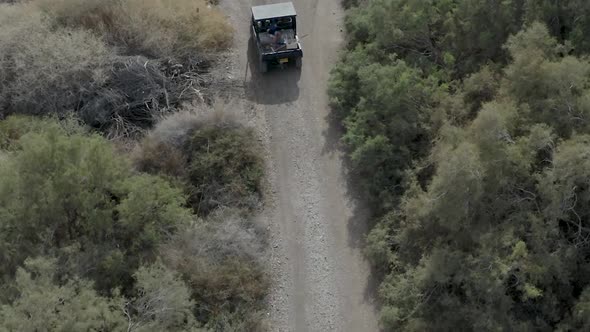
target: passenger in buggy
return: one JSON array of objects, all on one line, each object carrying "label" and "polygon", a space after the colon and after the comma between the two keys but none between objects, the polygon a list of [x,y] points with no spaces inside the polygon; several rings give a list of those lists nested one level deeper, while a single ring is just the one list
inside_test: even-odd
[{"label": "passenger in buggy", "polygon": [[278,27],[276,20],[273,19],[273,20],[268,23],[270,23],[270,27],[267,31],[273,38],[273,43],[276,44],[285,44],[283,40],[282,42],[281,36],[282,36],[280,29]]}]

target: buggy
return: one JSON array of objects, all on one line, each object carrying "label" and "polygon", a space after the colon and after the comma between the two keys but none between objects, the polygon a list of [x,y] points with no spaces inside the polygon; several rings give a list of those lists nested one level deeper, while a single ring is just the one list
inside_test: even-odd
[{"label": "buggy", "polygon": [[252,7],[252,33],[256,44],[259,70],[262,72],[267,72],[270,65],[281,65],[289,63],[294,63],[297,68],[301,68],[303,54],[297,33],[296,13],[292,2],[274,4],[257,6]]}]

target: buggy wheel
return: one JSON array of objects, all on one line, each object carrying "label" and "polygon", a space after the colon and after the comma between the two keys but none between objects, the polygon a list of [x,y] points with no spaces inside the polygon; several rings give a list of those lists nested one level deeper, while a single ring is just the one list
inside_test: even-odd
[{"label": "buggy wheel", "polygon": [[300,69],[301,67],[302,69],[302,58],[300,57],[295,59],[295,64],[296,68]]},{"label": "buggy wheel", "polygon": [[262,73],[266,73],[268,70],[268,62],[263,60],[260,60],[259,63],[259,71]]}]

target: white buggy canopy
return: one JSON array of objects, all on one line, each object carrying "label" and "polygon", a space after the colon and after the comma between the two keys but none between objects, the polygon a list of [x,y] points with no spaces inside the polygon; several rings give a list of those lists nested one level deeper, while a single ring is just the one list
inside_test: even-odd
[{"label": "white buggy canopy", "polygon": [[275,18],[285,17],[296,16],[295,8],[291,2],[280,3],[267,5],[256,6],[252,7],[253,18],[255,21],[268,19]]}]

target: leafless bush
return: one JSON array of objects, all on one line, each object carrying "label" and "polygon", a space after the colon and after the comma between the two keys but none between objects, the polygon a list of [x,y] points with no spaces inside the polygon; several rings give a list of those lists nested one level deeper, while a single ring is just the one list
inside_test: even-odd
[{"label": "leafless bush", "polygon": [[180,149],[185,143],[189,131],[199,127],[203,124],[203,120],[198,113],[184,109],[163,118],[149,134],[148,137],[156,141],[173,146]]},{"label": "leafless bush", "polygon": [[101,39],[86,31],[66,29],[51,30],[46,19],[29,5],[3,5],[0,10],[0,83],[2,88],[0,92],[5,108],[11,107],[12,112],[37,114],[46,113],[61,113],[75,109],[95,90],[109,78],[109,65],[112,54]]},{"label": "leafless bush", "polygon": [[163,174],[179,178],[185,178],[187,173],[187,161],[181,150],[163,142],[157,140],[150,136],[147,136],[142,142],[140,146],[133,151],[132,156],[137,168],[142,171],[152,174]]},{"label": "leafless bush", "polygon": [[232,31],[226,19],[216,8],[212,7],[204,0],[52,0],[36,0],[39,6],[51,16],[56,18],[56,22],[61,25],[87,28],[99,33],[112,43],[124,47],[129,53],[137,53],[159,57],[185,57],[196,51],[217,50],[230,46]]},{"label": "leafless bush", "polygon": [[226,209],[220,209],[208,217],[206,221],[200,221],[189,227],[183,232],[179,232],[176,239],[172,241],[165,248],[169,262],[178,262],[191,256],[200,257],[206,257],[210,262],[220,264],[227,260],[236,259],[247,261],[253,264],[262,264],[265,258],[266,238],[266,231],[259,226],[241,216],[238,210]]},{"label": "leafless bush", "polygon": [[[137,146],[132,155],[138,169],[145,172],[154,173],[162,172],[169,175],[178,176],[185,176],[190,152],[186,150],[187,143],[190,138],[190,133],[206,126],[218,126],[226,129],[239,128],[244,121],[237,113],[232,105],[222,100],[215,100],[211,106],[199,101],[184,105],[181,110],[164,115],[153,129],[146,135],[141,144]],[[182,158],[182,162],[178,159]]]},{"label": "leafless bush", "polygon": [[215,322],[217,328],[223,330],[235,330],[238,324],[246,324],[249,330],[260,330],[262,322],[260,311],[269,286],[269,281],[264,272],[266,237],[264,231],[231,211],[222,211],[212,217],[205,222],[199,222],[191,226],[162,248],[162,255],[166,264],[183,275],[185,280],[192,288],[193,298],[197,304],[198,316],[204,321]]},{"label": "leafless bush", "polygon": [[170,78],[165,75],[166,63],[141,57],[116,56],[101,40],[85,30],[73,30],[61,28],[55,31],[51,30],[46,20],[29,7],[21,6],[12,6],[2,13],[8,19],[1,24],[0,39],[0,105],[14,113],[43,114],[62,114],[75,110],[88,125],[108,131],[112,137],[132,136],[151,126],[161,117],[182,101],[194,97],[191,91],[182,93],[192,81]]},{"label": "leafless bush", "polygon": [[236,110],[236,107],[228,102],[221,100],[216,100],[210,105],[200,102],[194,102],[189,104],[185,104],[180,111],[165,116],[150,133],[149,136],[156,140],[181,148],[186,142],[187,136],[189,132],[203,127],[209,125],[218,126],[228,128],[235,128],[244,123],[244,119],[240,117]]},{"label": "leafless bush", "polygon": [[160,122],[150,131],[132,153],[132,157],[137,168],[142,171],[154,174],[160,173],[177,177],[186,177],[187,173],[188,160],[183,150],[189,132],[202,125],[203,121],[195,111],[183,110],[168,115],[162,118]]},{"label": "leafless bush", "polygon": [[[77,112],[86,124],[106,131],[111,138],[135,137],[184,102],[195,99],[205,101],[201,86],[208,85],[210,78],[202,75],[202,69],[208,65],[204,55],[206,48],[213,47],[207,40],[207,29],[214,26],[216,31],[224,31],[225,19],[202,0],[32,0],[13,5],[0,4],[0,109],[3,113],[58,114],[71,111]],[[121,48],[124,52],[143,54],[145,56],[115,55]],[[185,57],[181,63],[172,59]],[[108,45],[121,46],[114,48]]]},{"label": "leafless bush", "polygon": [[171,84],[166,76],[161,72],[158,62],[149,60],[143,57],[120,57],[114,62],[110,79],[99,89],[93,95],[80,109],[80,115],[85,122],[95,127],[108,128],[111,136],[130,136],[145,128],[152,126],[162,115],[170,111],[178,101],[178,95],[176,87]]},{"label": "leafless bush", "polygon": [[[256,209],[260,202],[260,180],[262,176],[262,160],[255,144],[256,138],[252,130],[242,125],[239,117],[233,108],[219,101],[212,106],[200,105],[202,106],[190,105],[182,111],[166,117],[145,139],[134,153],[135,166],[142,171],[181,177],[185,184],[188,201],[198,215],[206,215],[220,207],[238,207],[250,211]],[[178,162],[175,156],[184,155],[184,162]]]}]

